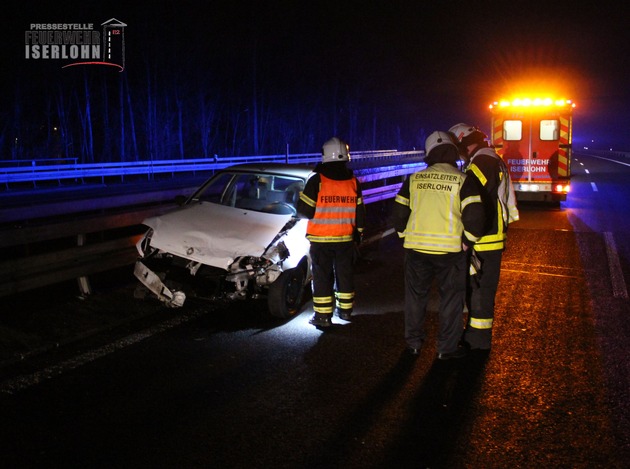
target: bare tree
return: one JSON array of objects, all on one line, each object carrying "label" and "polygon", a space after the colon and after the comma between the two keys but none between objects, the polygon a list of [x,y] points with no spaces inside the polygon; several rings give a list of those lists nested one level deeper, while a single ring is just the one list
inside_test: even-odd
[{"label": "bare tree", "polygon": [[208,158],[210,155],[210,147],[215,139],[212,130],[218,113],[216,104],[210,100],[205,91],[202,91],[197,101],[199,104],[199,112],[200,118],[197,120],[198,128],[200,135],[201,147],[204,158]]},{"label": "bare tree", "polygon": [[[123,88],[126,92],[127,106],[129,117],[130,133],[132,142],[134,162],[139,160],[139,155],[137,137],[135,121],[130,89],[128,83],[127,75],[125,74],[123,78],[121,86],[121,91]],[[121,103],[121,109],[125,107]]]}]

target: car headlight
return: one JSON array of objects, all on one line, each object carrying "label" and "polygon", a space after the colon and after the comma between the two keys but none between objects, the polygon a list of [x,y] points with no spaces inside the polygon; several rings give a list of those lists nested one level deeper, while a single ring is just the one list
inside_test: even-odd
[{"label": "car headlight", "polygon": [[290,254],[288,249],[283,241],[281,241],[275,245],[270,247],[266,252],[266,257],[276,264],[281,262],[288,258]]},{"label": "car headlight", "polygon": [[152,228],[150,228],[138,242],[136,245],[136,247],[141,257],[144,257],[151,252],[150,244],[153,233],[154,232]]},{"label": "car headlight", "polygon": [[265,257],[245,256],[238,257],[234,261],[228,268],[227,280],[240,284],[246,281],[248,278],[255,277],[257,285],[267,285],[273,283],[279,276],[283,270],[281,266],[282,262],[289,257],[289,251],[284,242],[280,242],[266,249]]}]

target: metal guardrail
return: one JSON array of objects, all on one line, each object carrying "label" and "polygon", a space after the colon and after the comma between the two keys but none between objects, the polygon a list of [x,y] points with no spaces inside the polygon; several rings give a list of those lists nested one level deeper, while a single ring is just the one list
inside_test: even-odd
[{"label": "metal guardrail", "polygon": [[[194,173],[217,170],[240,163],[251,162],[268,162],[293,164],[304,163],[315,163],[321,160],[321,153],[308,153],[304,154],[271,155],[234,157],[217,157],[213,158],[120,162],[80,164],[76,163],[56,164],[49,164],[47,160],[26,160],[14,161],[12,166],[6,160],[0,167],[0,184],[9,189],[11,184],[24,183],[31,183],[36,187],[39,182],[52,181],[73,180],[80,181],[100,179],[104,183],[105,178],[119,178],[123,182],[125,177],[141,175],[150,178],[158,174]],[[416,158],[424,153],[419,151],[400,152],[396,150],[369,151],[351,152],[352,161],[383,161],[390,159]]]},{"label": "metal guardrail", "polygon": [[30,167],[46,165],[63,164],[77,164],[78,158],[45,158],[41,159],[35,159],[13,160],[0,160],[0,167]]},{"label": "metal guardrail", "polygon": [[[36,187],[39,182],[50,181],[74,180],[82,182],[86,180],[100,180],[104,183],[105,178],[119,178],[123,182],[125,177],[142,175],[149,179],[158,174],[199,173],[221,169],[235,164],[247,162],[276,162],[293,164],[318,162],[322,155],[318,153],[230,157],[220,157],[216,155],[212,158],[101,163],[79,164],[76,158],[17,160],[0,161],[0,185],[10,190],[11,184],[24,183],[31,183]],[[351,152],[352,160],[356,162],[369,161],[376,163],[390,159],[401,161],[407,158],[417,158],[424,155],[423,151],[378,150]],[[575,153],[590,153],[600,156],[610,156],[630,160],[630,152],[596,150],[576,150]]]},{"label": "metal guardrail", "polygon": [[624,159],[630,159],[630,152],[619,151],[613,150],[591,150],[587,148],[581,149],[573,149],[574,153],[581,154],[592,155],[604,157],[608,157]]},{"label": "metal guardrail", "polygon": [[[59,249],[0,262],[0,297],[18,293],[68,280],[77,279],[80,292],[87,295],[90,291],[87,276],[97,273],[133,264],[137,256],[135,245],[138,236],[126,237],[89,244],[85,243],[86,235],[92,233],[105,233],[124,228],[139,226],[147,217],[163,213],[176,207],[173,200],[165,201],[163,192],[157,191],[153,195],[144,193],[114,197],[103,197],[98,200],[71,201],[55,205],[60,211],[57,215],[64,213],[75,213],[71,220],[63,221],[55,220],[43,225],[27,225],[5,229],[0,232],[0,249],[10,249],[25,245],[47,242],[63,238],[75,239],[76,246]],[[362,168],[355,171],[359,180],[370,187],[363,189],[364,201],[368,204],[394,197],[401,185],[403,177],[418,170],[425,165],[417,158],[420,152],[409,152],[418,159],[415,163],[406,163],[403,159],[387,160],[388,156],[381,154],[381,165]],[[94,211],[95,206],[100,210],[108,210],[102,215],[77,215],[83,211]],[[110,212],[124,203],[129,208],[124,211]],[[25,212],[17,207],[15,216],[24,216]],[[154,206],[146,207],[151,197],[156,201]],[[322,156],[316,154],[316,162]]]}]

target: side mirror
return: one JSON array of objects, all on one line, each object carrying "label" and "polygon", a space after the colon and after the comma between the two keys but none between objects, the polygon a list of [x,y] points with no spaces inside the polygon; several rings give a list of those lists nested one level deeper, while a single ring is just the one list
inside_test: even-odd
[{"label": "side mirror", "polygon": [[175,202],[178,206],[182,206],[186,202],[187,198],[186,196],[182,195],[177,195],[175,198]]}]

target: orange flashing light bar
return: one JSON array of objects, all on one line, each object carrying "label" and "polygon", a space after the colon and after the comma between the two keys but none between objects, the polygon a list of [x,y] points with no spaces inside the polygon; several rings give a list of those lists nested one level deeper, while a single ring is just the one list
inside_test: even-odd
[{"label": "orange flashing light bar", "polygon": [[512,100],[503,99],[496,101],[489,105],[490,109],[498,108],[515,107],[523,108],[524,107],[562,107],[569,106],[573,108],[576,106],[571,100],[563,99],[541,98],[516,98]]}]

